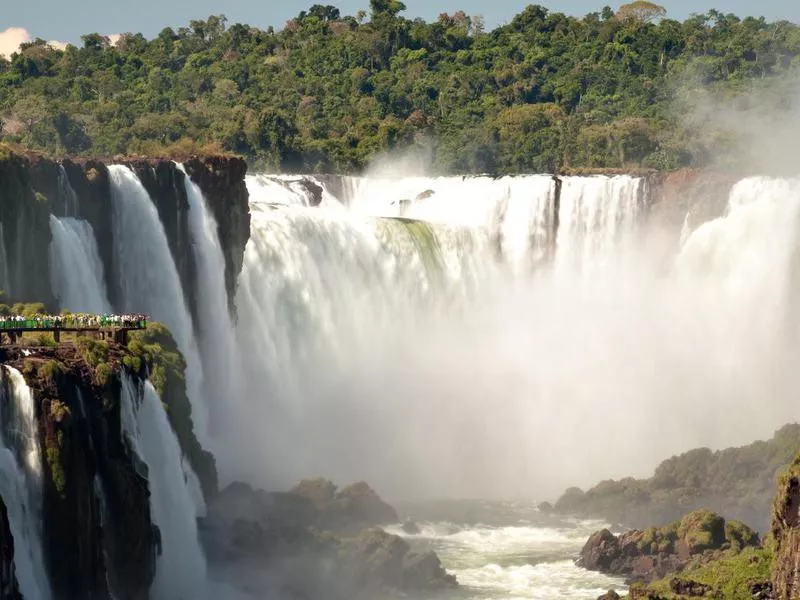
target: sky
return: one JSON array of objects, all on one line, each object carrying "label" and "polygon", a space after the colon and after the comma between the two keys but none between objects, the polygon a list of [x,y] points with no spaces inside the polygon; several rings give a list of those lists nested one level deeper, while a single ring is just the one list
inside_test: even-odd
[{"label": "sky", "polygon": [[[0,54],[12,51],[25,39],[39,37],[52,41],[78,43],[81,34],[95,32],[108,35],[125,32],[140,32],[151,38],[166,26],[179,27],[187,24],[192,19],[205,18],[212,14],[225,14],[231,23],[240,22],[261,27],[272,25],[278,27],[301,11],[316,3],[337,5],[344,14],[354,14],[357,10],[368,7],[369,0],[193,0],[189,3],[166,0],[82,0],[79,4],[60,0],[0,0]],[[470,14],[483,15],[489,28],[507,22],[528,4],[539,3],[555,11],[582,16],[589,12],[597,11],[607,4],[616,9],[622,1],[618,0],[564,0],[558,1],[494,0],[490,3],[485,0],[404,0],[408,8],[406,16],[433,19],[441,12],[453,12],[460,9]],[[682,19],[693,13],[715,8],[723,12],[745,16],[756,13],[771,20],[783,18],[800,24],[800,0],[762,0],[757,3],[747,0],[666,0],[661,2],[671,18]]]}]

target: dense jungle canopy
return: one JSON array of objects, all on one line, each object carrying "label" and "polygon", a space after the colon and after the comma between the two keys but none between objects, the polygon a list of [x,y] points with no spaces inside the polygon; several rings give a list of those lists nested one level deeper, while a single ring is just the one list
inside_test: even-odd
[{"label": "dense jungle canopy", "polygon": [[57,155],[157,154],[175,150],[214,149],[242,154],[260,167],[299,171],[357,171],[383,151],[415,147],[430,153],[432,164],[441,172],[506,173],[556,171],[569,167],[666,169],[732,162],[730,134],[698,124],[698,107],[710,97],[725,98],[737,109],[772,113],[794,109],[793,74],[800,70],[800,26],[709,11],[680,22],[670,19],[661,6],[640,1],[576,18],[531,5],[503,26],[486,32],[482,18],[459,12],[441,15],[435,22],[404,18],[404,5],[397,0],[370,0],[370,11],[346,17],[334,6],[314,5],[277,30],[228,23],[220,14],[175,30],[167,28],[150,41],[140,34],[124,34],[113,41],[96,33],[82,36],[82,47],[51,48],[43,39],[27,43],[7,60],[0,57],[0,113],[3,140]]}]

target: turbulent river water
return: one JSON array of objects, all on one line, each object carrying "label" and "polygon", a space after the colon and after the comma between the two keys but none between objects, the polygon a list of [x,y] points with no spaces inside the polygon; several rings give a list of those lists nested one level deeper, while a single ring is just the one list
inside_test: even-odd
[{"label": "turbulent river water", "polygon": [[[236,321],[227,315],[221,245],[199,189],[188,183],[191,237],[199,274],[197,290],[183,290],[155,209],[137,177],[126,167],[111,167],[114,196],[114,248],[126,310],[145,311],[169,325],[188,361],[187,381],[198,438],[215,453],[223,484],[239,479],[272,490],[288,489],[301,478],[324,476],[340,483],[364,479],[421,526],[417,535],[391,528],[417,547],[434,549],[462,584],[456,598],[592,598],[623,583],[577,569],[572,560],[598,522],[565,520],[537,512],[534,501],[552,500],[569,485],[589,486],[604,478],[648,474],[661,458],[698,446],[722,447],[763,438],[794,417],[798,343],[796,311],[800,185],[796,180],[753,178],[737,183],[720,218],[688,227],[681,234],[652,222],[647,181],[634,177],[481,177],[325,178],[248,175],[252,224],[235,301]],[[183,462],[150,387],[140,392],[126,425],[158,482],[154,512],[171,524],[158,580],[161,591],[194,589],[195,581],[181,569],[165,580],[167,563],[186,555],[202,573],[206,567],[192,523],[178,517],[203,512],[190,490],[193,475]],[[51,259],[62,271],[73,261],[82,285],[53,278],[54,292],[64,307],[97,311],[108,304],[104,275],[87,222],[54,217]],[[185,298],[196,293],[200,314],[220,317],[212,328],[193,323]],[[478,501],[441,501],[436,498],[482,498]],[[65,193],[67,210],[80,201]],[[164,451],[153,455],[146,447],[158,443]],[[172,517],[173,501],[186,506]]]},{"label": "turbulent river water", "polygon": [[462,589],[445,597],[479,600],[494,599],[584,599],[595,598],[613,588],[621,592],[625,589],[622,581],[578,568],[573,559],[591,533],[606,525],[600,521],[570,519],[540,513],[531,502],[467,501],[446,501],[405,503],[398,506],[406,518],[405,525],[414,522],[419,531],[409,535],[402,526],[386,528],[390,532],[405,537],[415,549],[436,551],[449,571],[457,577]]}]

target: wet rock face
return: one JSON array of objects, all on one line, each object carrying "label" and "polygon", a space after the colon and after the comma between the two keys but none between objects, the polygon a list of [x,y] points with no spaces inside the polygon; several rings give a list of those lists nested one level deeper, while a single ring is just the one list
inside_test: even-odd
[{"label": "wet rock face", "polygon": [[49,256],[48,251],[51,239],[49,224],[49,205],[45,196],[36,190],[32,180],[31,161],[28,157],[12,155],[0,160],[0,224],[9,271],[8,294],[17,301],[30,302],[43,302],[51,308],[55,303],[50,287],[49,274]]},{"label": "wet rock face", "polygon": [[679,521],[664,527],[629,531],[617,536],[606,529],[593,533],[581,551],[577,564],[587,569],[613,575],[626,577],[630,581],[650,582],[682,569],[690,562],[707,562],[718,558],[724,550],[740,550],[745,547],[755,547],[759,545],[758,535],[743,524],[733,521],[727,522],[720,516],[705,510],[700,510],[689,514]]},{"label": "wet rock face", "polygon": [[791,600],[800,597],[800,462],[796,459],[787,472],[780,478],[779,490],[773,505],[772,533],[775,539],[775,557],[773,563],[772,583],[775,598],[782,600]]},{"label": "wet rock face", "polygon": [[6,506],[0,497],[0,600],[22,600],[16,577],[14,561],[14,543],[8,520]]}]

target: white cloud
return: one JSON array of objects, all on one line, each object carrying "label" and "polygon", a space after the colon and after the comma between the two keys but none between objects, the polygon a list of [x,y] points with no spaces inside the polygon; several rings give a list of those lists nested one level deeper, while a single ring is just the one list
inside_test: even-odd
[{"label": "white cloud", "polygon": [[110,34],[107,36],[110,42],[111,46],[116,46],[119,41],[121,38],[121,34]]},{"label": "white cloud", "polygon": [[[17,27],[10,27],[3,31],[0,31],[0,55],[4,55],[9,59],[13,53],[18,51],[21,44],[30,41],[34,38],[29,31],[23,28]],[[68,44],[65,42],[54,40],[48,42],[48,45],[55,49],[64,50]]]},{"label": "white cloud", "polygon": [[0,55],[5,55],[6,57],[10,57],[12,53],[16,52],[21,44],[32,39],[29,33],[26,29],[17,27],[11,27],[0,32]]}]

